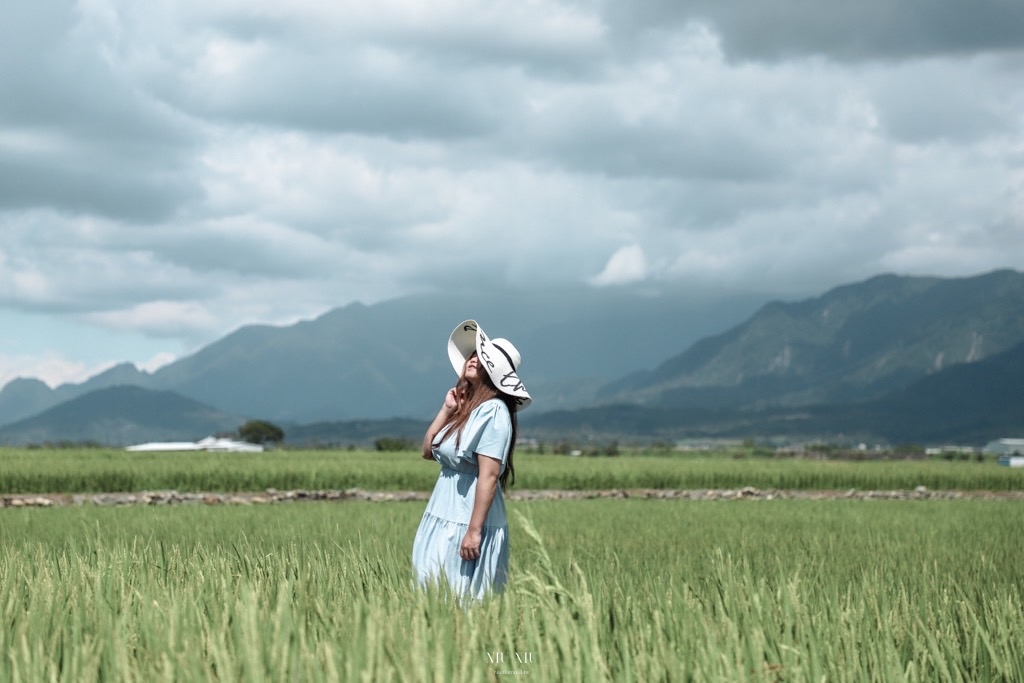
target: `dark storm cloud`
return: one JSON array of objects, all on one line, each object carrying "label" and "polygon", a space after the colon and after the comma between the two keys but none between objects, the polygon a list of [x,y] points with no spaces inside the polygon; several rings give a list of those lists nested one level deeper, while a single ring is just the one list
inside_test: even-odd
[{"label": "dark storm cloud", "polygon": [[461,21],[407,21],[401,16],[394,16],[391,21],[376,23],[357,32],[347,31],[344,24],[312,25],[301,17],[249,13],[243,16],[236,14],[220,17],[208,24],[210,28],[227,37],[241,41],[297,46],[301,44],[305,50],[323,54],[333,51],[358,52],[372,45],[406,57],[411,64],[428,63],[443,67],[450,74],[468,69],[510,69],[544,77],[576,79],[598,74],[613,53],[604,38],[605,28],[596,14],[571,11],[569,5],[550,4],[563,12],[562,16],[546,21],[530,17],[503,21],[482,21],[470,15],[460,17]]},{"label": "dark storm cloud", "polygon": [[220,226],[215,231],[208,228],[197,229],[184,227],[146,241],[148,247],[162,263],[172,264],[186,271],[198,274],[223,274],[272,280],[294,278],[298,279],[321,276],[326,273],[331,264],[332,250],[330,245],[315,236],[280,227],[248,224],[237,224],[233,226]]},{"label": "dark storm cloud", "polygon": [[16,3],[13,17],[0,23],[0,103],[0,206],[10,208],[52,207],[72,212],[92,213],[128,220],[153,221],[171,216],[182,203],[200,198],[202,192],[195,176],[193,156],[200,139],[190,126],[123,77],[103,57],[101,48],[76,31],[75,11],[71,3]]},{"label": "dark storm cloud", "polygon": [[165,172],[158,166],[123,163],[104,154],[78,156],[66,153],[56,154],[14,154],[0,152],[0,207],[8,209],[29,209],[43,206],[73,213],[96,214],[129,221],[152,222],[173,216],[182,204],[198,199],[201,195],[194,181],[179,172]]},{"label": "dark storm cloud", "polygon": [[727,180],[738,183],[746,183],[786,174],[786,159],[769,148],[747,130],[697,130],[681,128],[670,129],[653,123],[630,124],[609,120],[590,120],[586,117],[562,128],[539,135],[532,141],[537,152],[545,154],[565,167],[588,173],[594,172],[623,177],[668,178],[709,181]]},{"label": "dark storm cloud", "polygon": [[357,299],[368,302],[479,281],[495,285],[649,287],[653,291],[753,291],[802,296],[883,271],[959,275],[1022,263],[1021,145],[1024,104],[1021,3],[977,2],[693,1],[505,0],[319,0],[92,0],[41,2],[16,0],[0,26],[0,308],[74,312],[108,328],[208,340],[245,322],[283,322]]},{"label": "dark storm cloud", "polygon": [[196,114],[227,121],[259,123],[282,128],[298,128],[313,131],[380,135],[399,140],[421,138],[446,140],[482,135],[496,128],[501,118],[504,95],[500,88],[483,80],[475,81],[462,75],[446,75],[409,62],[397,75],[375,74],[356,61],[309,55],[286,54],[274,54],[271,60],[254,62],[244,71],[230,78],[209,80],[183,94],[181,104]]},{"label": "dark storm cloud", "polygon": [[862,0],[855,1],[833,0],[638,0],[629,3],[607,1],[602,3],[604,15],[620,36],[631,41],[643,40],[643,33],[664,31],[691,22],[706,22],[720,35],[725,52],[730,58],[772,60],[819,55],[845,61],[901,59],[946,54],[961,54],[1022,48],[1024,44],[1024,4],[1014,0]]},{"label": "dark storm cloud", "polygon": [[163,262],[148,248],[136,249],[131,244],[139,239],[137,235],[124,235],[121,230],[109,230],[100,225],[81,227],[73,226],[66,216],[48,210],[18,213],[16,220],[4,220],[4,230],[0,238],[0,307],[27,312],[72,313],[121,310],[139,301],[172,299],[185,301],[216,294],[210,280],[198,277],[189,269],[173,267]]},{"label": "dark storm cloud", "polygon": [[522,106],[522,86],[532,78],[577,80],[592,78],[604,68],[608,48],[598,18],[569,11],[554,3],[540,3],[520,12],[514,2],[500,8],[525,14],[502,21],[494,10],[474,12],[455,3],[417,16],[404,16],[403,8],[357,9],[347,19],[343,10],[322,12],[330,17],[310,16],[301,8],[290,14],[264,6],[248,13],[218,12],[197,31],[203,38],[184,50],[181,59],[192,62],[187,70],[175,65],[159,81],[163,98],[198,116],[233,123],[247,123],[324,132],[382,136],[397,140],[424,139],[446,142],[490,135],[515,118]]},{"label": "dark storm cloud", "polygon": [[895,139],[921,145],[938,139],[953,143],[970,143],[994,136],[1012,134],[1019,121],[1019,104],[1013,96],[1020,81],[1020,73],[1007,73],[993,67],[984,80],[977,78],[969,63],[933,59],[915,63],[911,69],[902,65],[875,74],[870,78],[880,121],[886,132]]}]

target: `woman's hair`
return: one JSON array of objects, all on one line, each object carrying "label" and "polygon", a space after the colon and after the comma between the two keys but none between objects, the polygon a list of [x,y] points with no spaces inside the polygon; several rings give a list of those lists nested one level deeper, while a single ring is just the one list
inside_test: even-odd
[{"label": "woman's hair", "polygon": [[511,441],[504,472],[499,476],[499,483],[503,492],[509,486],[514,485],[515,479],[513,456],[517,439],[518,425],[515,400],[511,397],[498,391],[486,372],[480,370],[481,381],[474,384],[461,377],[455,388],[458,406],[446,423],[438,433],[438,440],[444,439],[441,435],[456,432],[456,449],[460,444],[462,432],[472,412],[486,401],[495,398],[501,399],[508,409],[511,421]]}]

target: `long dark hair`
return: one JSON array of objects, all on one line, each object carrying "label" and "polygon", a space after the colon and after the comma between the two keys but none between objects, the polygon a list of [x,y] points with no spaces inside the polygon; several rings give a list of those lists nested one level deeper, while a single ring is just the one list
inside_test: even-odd
[{"label": "long dark hair", "polygon": [[496,398],[501,399],[507,407],[511,422],[511,440],[505,468],[499,478],[499,483],[503,492],[515,483],[513,456],[518,435],[517,405],[514,399],[498,390],[487,373],[482,370],[478,373],[482,381],[473,384],[463,377],[456,386],[458,406],[438,433],[437,439],[441,439],[442,434],[456,433],[456,449],[460,444],[462,431],[474,410],[488,400]]}]

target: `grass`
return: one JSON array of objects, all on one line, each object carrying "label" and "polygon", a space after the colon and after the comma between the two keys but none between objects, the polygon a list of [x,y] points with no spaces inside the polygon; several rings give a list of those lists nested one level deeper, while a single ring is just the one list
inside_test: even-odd
[{"label": "grass", "polygon": [[423,593],[412,588],[409,554],[422,503],[354,503],[270,507],[76,508],[2,511],[0,519],[0,680],[485,681],[514,670],[531,680],[700,681],[1023,680],[1024,676],[1024,577],[1020,573],[1024,506],[1000,501],[735,501],[584,500],[512,503],[512,579],[505,594],[463,610],[439,592]]},{"label": "grass", "polygon": [[[182,491],[245,491],[309,489],[431,490],[437,475],[436,465],[424,462],[416,453],[382,453],[366,451],[280,451],[257,454],[227,453],[132,453],[111,449],[0,449],[0,493],[112,492],[172,489]],[[517,489],[569,489],[653,488],[674,489],[731,488],[872,490],[911,489],[922,485],[934,490],[949,489],[1007,491],[1024,490],[1024,469],[1001,468],[992,462],[900,461],[874,461],[860,462],[787,459],[783,460],[646,456],[576,458],[525,453],[516,454]]]}]

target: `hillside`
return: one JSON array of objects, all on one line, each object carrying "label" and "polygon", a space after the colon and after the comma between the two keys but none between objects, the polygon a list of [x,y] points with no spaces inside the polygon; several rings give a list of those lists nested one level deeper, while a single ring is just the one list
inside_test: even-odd
[{"label": "hillside", "polygon": [[150,376],[140,371],[131,363],[121,363],[98,374],[80,384],[65,384],[53,390],[40,380],[21,378],[10,381],[0,392],[0,426],[12,423],[40,413],[64,402],[100,389],[118,386],[149,386]]},{"label": "hillside", "polygon": [[233,431],[244,423],[243,419],[222,413],[205,405],[167,391],[153,391],[133,386],[118,386],[94,391],[62,403],[36,416],[0,428],[0,444],[18,445],[65,441],[82,442],[88,441],[117,446],[153,440],[168,440],[175,441],[196,440],[223,431]]},{"label": "hillside", "polygon": [[[603,406],[571,411],[525,412],[520,421],[522,437],[553,441],[594,438],[650,441],[700,437],[788,437],[794,440],[832,440],[927,444],[950,443],[982,444],[1002,436],[1024,434],[1024,343],[981,361],[954,365],[876,400],[847,404],[757,409],[692,407],[676,408],[636,405]],[[71,400],[40,415],[0,429],[0,444],[20,444],[66,441],[93,441],[114,445],[154,440],[193,440],[222,431],[234,431],[243,421],[172,393],[151,391],[135,387],[117,387],[95,391]],[[425,421],[401,419],[285,424],[286,442],[297,445],[370,445],[380,437],[418,439],[427,425]]]},{"label": "hillside", "polygon": [[[366,306],[355,304],[285,327],[247,326],[150,375],[124,363],[79,384],[51,389],[38,380],[15,379],[0,391],[0,419],[9,421],[0,439],[131,441],[146,428],[146,439],[198,437],[240,425],[239,415],[292,425],[291,433],[312,441],[365,439],[407,429],[432,415],[454,375],[443,350],[453,323],[477,313],[492,334],[513,336],[524,356],[523,373],[535,401],[521,423],[543,435],[590,430],[653,437],[673,435],[854,434],[899,441],[939,439],[945,426],[951,437],[1000,436],[1015,423],[1018,400],[1002,378],[1014,376],[1014,354],[1024,341],[1024,273],[1000,271],[970,278],[948,279],[885,275],[835,289],[811,300],[768,303],[740,324],[741,301],[712,314],[713,305],[642,296],[636,292],[579,290],[548,299],[543,293],[493,295],[485,304],[478,293],[412,297]],[[123,384],[150,389],[136,406],[102,390]],[[152,415],[130,412],[152,403]],[[708,327],[727,331],[697,338]],[[653,371],[639,369],[665,359]]]},{"label": "hillside", "polygon": [[691,407],[677,408],[631,405],[608,406],[575,411],[558,411],[522,420],[523,427],[533,436],[552,439],[568,434],[612,438],[643,437],[651,441],[699,437],[787,437],[797,440],[859,441],[895,444],[934,444],[955,443],[981,445],[1000,437],[1024,435],[1024,342],[980,361],[955,365],[930,375],[879,398],[855,403],[754,409]]},{"label": "hillside", "polygon": [[956,364],[976,362],[1024,341],[1024,273],[1000,271],[976,277],[959,279],[883,276],[832,290],[820,297],[793,303],[769,303],[747,321],[719,335],[703,339],[650,372],[633,374],[603,387],[598,396],[606,403],[637,403],[668,408],[794,406],[861,401],[876,398]]},{"label": "hillside", "polygon": [[[698,302],[679,296],[655,296],[627,289],[599,290],[588,288],[503,292],[463,288],[448,294],[412,296],[371,305],[353,304],[289,326],[252,325],[240,329],[149,375],[123,363],[79,385],[65,385],[52,390],[36,380],[14,380],[0,391],[0,425],[19,420],[96,389],[123,383],[174,392],[226,412],[291,423],[402,417],[420,418],[431,414],[454,378],[444,348],[452,328],[466,318],[475,317],[493,334],[512,338],[523,355],[523,371],[532,392],[546,409],[580,406],[592,401],[597,388],[619,376],[677,352],[679,348],[736,323],[748,316],[762,301],[735,299]],[[636,331],[661,326],[666,335],[637,335]]]},{"label": "hillside", "polygon": [[43,382],[37,379],[25,378],[18,378],[9,382],[0,393],[0,425],[23,419],[39,413],[55,405],[60,402],[54,391]]},{"label": "hillside", "polygon": [[[982,361],[957,365],[918,381],[908,387],[867,405],[863,421],[875,425],[877,430],[894,441],[919,443],[948,441],[981,444],[1002,437],[1024,434],[1024,342]],[[853,412],[848,419],[857,418]]]}]

